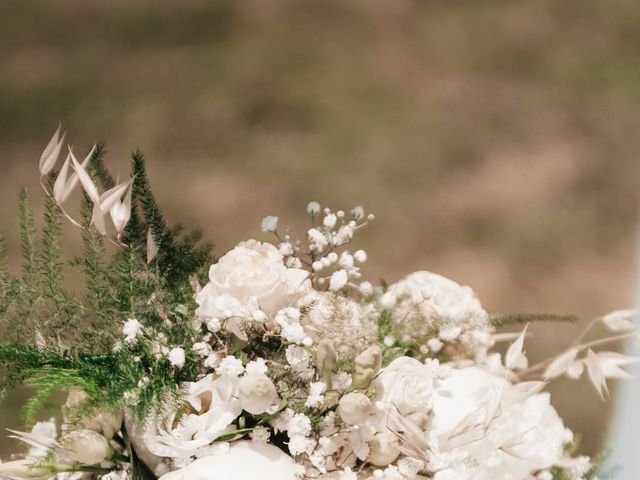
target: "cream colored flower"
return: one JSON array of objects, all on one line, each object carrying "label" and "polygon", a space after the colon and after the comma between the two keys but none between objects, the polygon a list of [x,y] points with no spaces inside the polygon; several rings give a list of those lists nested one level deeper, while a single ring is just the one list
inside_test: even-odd
[{"label": "cream colored flower", "polygon": [[180,415],[176,412],[169,412],[161,422],[150,422],[143,426],[137,425],[128,418],[127,428],[136,451],[142,452],[141,458],[153,470],[159,463],[159,457],[169,457],[179,459],[185,459],[193,456],[199,449],[208,445],[222,435],[233,429],[232,422],[243,412],[238,396],[238,377],[224,376],[215,379],[210,375],[197,382],[187,384],[188,392],[185,399],[187,403],[187,411]]},{"label": "cream colored flower", "polygon": [[452,369],[450,376],[441,381],[433,396],[433,415],[432,434],[437,438],[440,453],[449,458],[468,458],[464,472],[475,480],[491,480],[497,478],[527,479],[532,473],[565,463],[564,446],[573,436],[564,426],[556,411],[550,404],[548,393],[538,393],[539,385],[527,383],[513,385],[503,378],[490,373],[478,367]]},{"label": "cream colored flower", "polygon": [[367,419],[371,412],[373,406],[371,401],[367,396],[362,393],[356,392],[352,392],[343,396],[339,401],[337,412],[341,419],[346,423],[350,425],[362,425]]},{"label": "cream colored flower", "polygon": [[239,441],[231,444],[228,450],[196,460],[186,467],[162,476],[160,480],[258,480],[295,480],[299,478],[300,467],[296,465],[292,458],[284,452],[276,447],[263,442],[247,441]]},{"label": "cream colored flower", "polygon": [[[271,316],[284,307],[294,304],[303,291],[303,284],[309,273],[299,268],[287,268],[283,261],[283,257],[274,245],[250,240],[239,244],[211,267],[209,274],[210,281],[198,294],[196,300],[198,304],[197,315],[205,319],[241,319],[251,321],[256,310]],[[243,338],[243,334],[237,322],[228,322],[234,334]]]},{"label": "cream colored flower", "polygon": [[255,372],[243,376],[239,381],[239,398],[240,404],[245,411],[257,415],[265,412],[278,401],[278,395],[275,387],[272,381],[263,373]]}]

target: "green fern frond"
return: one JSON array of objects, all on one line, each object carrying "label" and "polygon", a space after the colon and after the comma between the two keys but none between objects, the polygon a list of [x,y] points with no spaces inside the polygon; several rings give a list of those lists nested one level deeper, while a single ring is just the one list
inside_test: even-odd
[{"label": "green fern frond", "polygon": [[30,196],[27,190],[23,188],[20,192],[19,206],[20,236],[21,246],[23,261],[22,268],[24,284],[30,289],[36,291],[37,264],[36,257],[36,236],[33,211],[30,202]]},{"label": "green fern frond", "polygon": [[[62,271],[63,266],[61,248],[61,214],[52,196],[47,195],[45,199],[44,221],[42,231],[42,236],[40,244],[40,267],[41,287],[43,292],[51,297],[55,297],[60,290],[63,276]],[[51,174],[48,178],[47,187],[51,192],[55,181],[55,175]]]}]

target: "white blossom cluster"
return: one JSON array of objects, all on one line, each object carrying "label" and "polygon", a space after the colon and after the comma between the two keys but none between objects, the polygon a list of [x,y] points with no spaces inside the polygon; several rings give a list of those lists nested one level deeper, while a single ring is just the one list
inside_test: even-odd
[{"label": "white blossom cluster", "polygon": [[[593,465],[587,457],[573,458],[565,453],[574,438],[552,406],[543,381],[526,381],[528,373],[543,373],[545,379],[586,368],[602,392],[606,389],[605,378],[620,374],[630,358],[591,352],[593,343],[577,347],[542,365],[529,366],[524,350],[525,329],[503,356],[492,352],[495,328],[473,291],[437,274],[420,271],[384,289],[362,280],[361,266],[368,258],[363,250],[347,251],[355,232],[374,219],[361,209],[331,211],[312,201],[307,209],[314,222],[303,242],[294,242],[292,232],[279,234],[277,217],[265,217],[261,229],[276,236],[277,243],[250,240],[240,243],[211,266],[207,284],[194,287],[194,308],[185,307],[173,322],[182,321],[194,331],[190,341],[181,343],[141,318],[129,318],[121,323],[121,337],[113,350],[129,356],[134,364],[153,359],[147,375],[125,397],[133,406],[154,379],[154,369],[162,368],[190,378],[181,383],[184,404],[170,407],[157,418],[142,423],[127,411],[118,417],[99,415],[82,429],[59,435],[43,424],[22,437],[41,448],[32,454],[33,458],[55,452],[62,459],[86,465],[101,465],[118,445],[108,442],[121,427],[139,459],[161,480],[209,480],[212,471],[218,478],[284,480],[306,479],[349,480],[550,480],[554,478],[586,479]],[[0,464],[0,477],[25,478],[25,463]],[[623,313],[604,318],[610,328],[628,328]],[[126,467],[121,466],[100,478],[126,480]],[[72,410],[82,393],[77,391],[67,404]],[[58,480],[72,480],[66,473],[59,473]]]},{"label": "white blossom cluster", "polygon": [[[515,371],[527,362],[519,339],[504,360],[497,353],[488,353],[494,342],[494,327],[472,290],[431,272],[416,272],[383,290],[361,279],[360,265],[368,258],[364,251],[337,250],[351,242],[354,232],[374,218],[358,207],[348,216],[341,210],[334,212],[313,202],[307,207],[315,225],[307,231],[307,242],[294,242],[291,231],[280,235],[277,216],[265,217],[261,230],[276,235],[276,244],[251,240],[240,243],[210,268],[209,282],[196,292],[195,324],[201,337],[190,346],[173,345],[132,318],[123,325],[122,348],[135,349],[142,340],[174,369],[182,369],[190,361],[199,366],[200,378],[187,385],[188,413],[168,412],[162,424],[128,425],[134,447],[147,453],[142,460],[164,480],[204,478],[208,470],[221,469],[234,479],[267,478],[286,480],[297,478],[419,480],[547,479],[561,469],[569,478],[582,479],[591,467],[587,457],[571,458],[563,453],[573,437],[551,405],[542,382],[519,383]],[[267,477],[257,470],[263,455],[282,464],[282,472]]]}]

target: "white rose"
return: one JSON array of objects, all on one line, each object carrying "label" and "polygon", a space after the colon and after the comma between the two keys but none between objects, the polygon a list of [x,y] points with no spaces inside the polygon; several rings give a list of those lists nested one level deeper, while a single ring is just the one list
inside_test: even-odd
[{"label": "white rose", "polygon": [[185,399],[187,403],[187,410],[181,417],[175,412],[170,412],[161,422],[150,422],[145,426],[136,426],[129,417],[127,421],[127,426],[133,445],[143,461],[153,470],[159,463],[159,457],[186,458],[193,456],[197,450],[210,444],[219,437],[233,429],[231,423],[243,412],[238,397],[238,378],[229,376],[223,376],[215,379],[210,375],[197,382],[185,384],[189,391]]},{"label": "white rose", "polygon": [[[461,348],[451,350],[447,352],[452,357],[478,356],[480,359],[493,344],[490,333],[494,332],[487,313],[470,287],[460,285],[454,281],[434,273],[423,271],[419,271],[411,274],[390,287],[386,294],[395,299],[391,318],[407,335],[422,338],[432,335],[445,342],[453,342]],[[431,349],[437,352],[437,347]]]},{"label": "white rose", "polygon": [[440,275],[425,271],[419,271],[411,274],[389,288],[389,292],[396,296],[401,303],[407,301],[417,305],[425,316],[436,316],[441,318],[458,319],[463,319],[471,316],[486,317],[486,312],[482,307],[471,287],[460,285],[454,281]]},{"label": "white rose", "polygon": [[159,480],[257,480],[295,480],[299,478],[299,467],[290,456],[276,447],[265,443],[250,441],[239,441],[231,444],[230,448],[226,451],[202,458],[195,461],[183,469],[163,475]]},{"label": "white rose", "polygon": [[390,415],[399,414],[405,417],[417,413],[428,413],[431,409],[436,377],[430,367],[413,358],[407,357],[399,357],[384,368],[373,384],[376,391],[376,405]]},{"label": "white rose", "polygon": [[450,376],[440,382],[433,396],[433,422],[432,432],[437,438],[441,452],[470,456],[474,461],[467,463],[475,466],[467,470],[473,480],[488,480],[508,477],[514,480],[528,479],[530,474],[560,464],[564,459],[564,446],[570,438],[570,433],[565,428],[557,413],[550,404],[548,393],[526,393],[531,384],[513,385],[503,378],[490,373],[478,367],[452,369]]},{"label": "white rose", "polygon": [[246,375],[239,380],[239,399],[241,407],[246,411],[255,415],[263,413],[278,402],[278,394],[274,385],[270,378],[263,373],[255,372]]},{"label": "white rose", "polygon": [[364,424],[372,410],[372,402],[367,396],[362,393],[356,392],[352,392],[343,396],[339,401],[337,412],[342,420],[349,425],[359,425]]},{"label": "white rose", "polygon": [[250,240],[241,243],[222,257],[217,263],[211,266],[209,274],[210,282],[198,293],[196,300],[198,304],[197,315],[206,319],[220,319],[239,318],[251,320],[255,311],[259,310],[269,315],[273,315],[283,307],[294,304],[303,289],[303,285],[309,273],[299,268],[287,268],[283,261],[283,256],[273,244]]}]

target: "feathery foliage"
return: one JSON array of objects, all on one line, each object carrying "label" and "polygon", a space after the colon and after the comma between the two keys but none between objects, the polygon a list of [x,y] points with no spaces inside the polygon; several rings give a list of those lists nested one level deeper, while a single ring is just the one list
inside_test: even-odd
[{"label": "feathery foliage", "polygon": [[[187,368],[178,370],[172,368],[165,357],[142,347],[123,347],[121,342],[123,322],[130,318],[141,318],[150,335],[160,335],[176,346],[194,342],[195,330],[190,319],[195,307],[190,278],[205,273],[212,260],[211,245],[199,243],[201,236],[197,231],[180,238],[182,227],[170,227],[162,214],[149,184],[142,152],[134,152],[132,162],[134,182],[132,197],[132,215],[122,239],[124,246],[115,249],[91,226],[92,203],[85,194],[80,201],[82,253],[68,264],[83,274],[85,287],[81,293],[67,292],[63,271],[65,264],[61,250],[61,226],[63,215],[51,194],[56,175],[52,172],[45,180],[46,198],[41,232],[37,233],[29,195],[26,190],[21,190],[19,208],[22,267],[20,276],[12,276],[7,269],[4,237],[0,236],[0,397],[20,384],[27,384],[37,391],[24,408],[25,421],[33,423],[41,409],[55,391],[80,388],[89,396],[78,411],[83,416],[89,416],[97,410],[121,410],[125,408],[140,419],[159,411],[168,403],[178,404],[181,400],[181,384],[195,374]],[[104,145],[98,144],[88,164],[88,173],[106,191],[117,183],[103,164]],[[149,230],[159,248],[158,256],[148,263],[147,240]],[[150,368],[154,371],[153,379],[144,378]]]},{"label": "feathery foliage", "polygon": [[518,325],[542,321],[574,322],[578,320],[578,317],[573,315],[560,315],[544,313],[516,313],[518,314],[500,315],[493,315],[490,322],[497,328],[512,325]]}]

